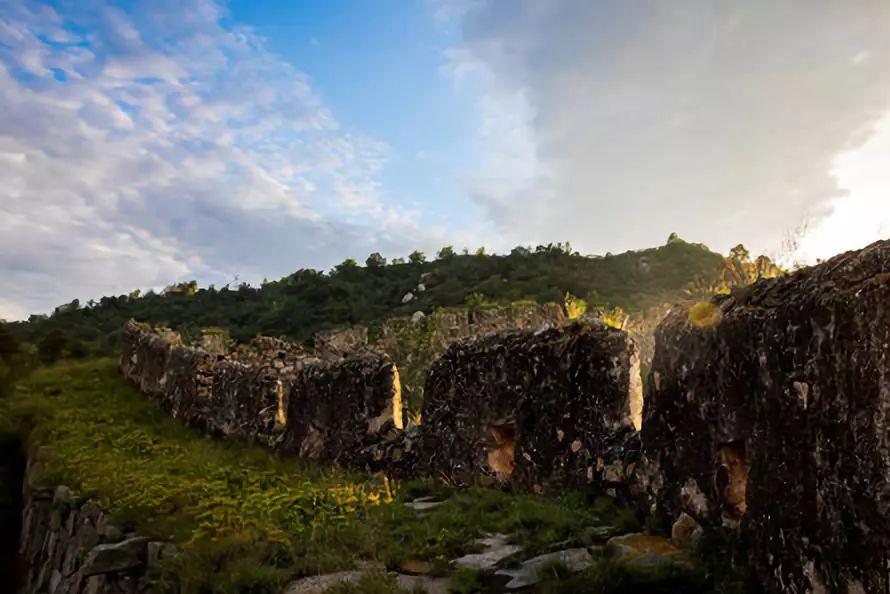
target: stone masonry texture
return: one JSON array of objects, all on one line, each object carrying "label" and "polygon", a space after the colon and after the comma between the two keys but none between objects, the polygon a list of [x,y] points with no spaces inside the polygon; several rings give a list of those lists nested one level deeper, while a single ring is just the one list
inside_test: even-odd
[{"label": "stone masonry texture", "polygon": [[705,525],[737,527],[748,543],[752,566],[766,590],[780,592],[889,592],[890,584],[890,241],[881,241],[859,251],[842,254],[819,265],[776,279],[763,281],[708,302],[675,308],[659,327],[643,423],[643,484],[659,507],[675,519],[684,511]]}]

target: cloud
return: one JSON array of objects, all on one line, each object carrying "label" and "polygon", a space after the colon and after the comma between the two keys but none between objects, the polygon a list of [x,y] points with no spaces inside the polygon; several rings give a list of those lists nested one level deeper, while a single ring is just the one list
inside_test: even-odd
[{"label": "cloud", "polygon": [[651,2],[496,0],[451,3],[441,0],[432,4],[438,14],[460,18],[462,40],[447,52],[448,71],[459,86],[475,85],[485,120],[477,141],[479,167],[466,172],[466,189],[482,205],[508,242],[568,240],[582,249],[602,251],[643,247],[665,238],[672,231],[723,250],[742,240],[756,251],[776,249],[784,233],[806,219],[820,221],[845,197],[844,182],[834,173],[836,158],[866,142],[880,117],[890,109],[890,5],[885,2],[842,3],[823,1],[808,4],[760,2]]},{"label": "cloud", "polygon": [[67,5],[63,12],[38,2],[5,2],[0,10],[0,246],[0,269],[5,277],[0,293],[0,317],[19,318],[26,312],[40,312],[76,297],[86,299],[198,277],[204,283],[229,281],[236,273],[248,281],[285,274],[300,266],[329,266],[343,257],[383,249],[406,251],[413,242],[431,241],[411,218],[391,216],[382,202],[377,178],[387,159],[386,145],[342,127],[314,90],[307,76],[265,49],[264,42],[249,29],[231,21],[222,6],[205,0],[138,3],[129,12],[100,1]]}]

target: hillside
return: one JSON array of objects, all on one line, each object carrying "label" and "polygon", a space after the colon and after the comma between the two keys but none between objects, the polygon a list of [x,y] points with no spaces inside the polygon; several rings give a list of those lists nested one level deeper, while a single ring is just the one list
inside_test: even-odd
[{"label": "hillside", "polygon": [[[388,263],[377,255],[369,257],[364,267],[349,259],[327,273],[304,268],[277,281],[265,282],[259,287],[198,288],[196,283],[183,283],[158,294],[108,296],[85,305],[76,301],[60,307],[50,316],[32,316],[28,322],[8,323],[9,333],[20,343],[29,343],[72,356],[113,352],[121,326],[130,318],[179,329],[187,334],[209,326],[225,327],[235,339],[247,339],[261,333],[304,342],[319,330],[359,323],[372,324],[388,317],[473,302],[562,301],[566,293],[585,299],[590,305],[617,306],[632,314],[689,296],[690,291],[709,292],[733,275],[731,261],[703,246],[673,238],[665,246],[607,256],[582,256],[561,245],[540,246],[534,251],[517,247],[509,255],[457,254],[446,247],[435,260],[427,261],[417,252],[406,263],[398,260]],[[408,292],[414,297],[405,303]]]}]

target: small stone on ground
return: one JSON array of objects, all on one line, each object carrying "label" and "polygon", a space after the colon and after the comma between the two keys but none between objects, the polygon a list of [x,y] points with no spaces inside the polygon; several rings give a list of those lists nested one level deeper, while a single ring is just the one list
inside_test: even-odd
[{"label": "small stone on ground", "polygon": [[282,594],[321,594],[327,589],[341,583],[356,583],[368,572],[357,570],[348,570],[334,573],[303,578],[289,584]]},{"label": "small stone on ground", "polygon": [[397,585],[400,589],[405,590],[410,592],[419,590],[431,594],[449,594],[450,579],[443,577],[439,578],[435,578],[427,576],[419,576],[399,574],[396,578]]},{"label": "small stone on ground", "polygon": [[492,569],[499,563],[505,559],[521,551],[521,547],[514,545],[508,544],[506,535],[500,534],[493,534],[484,538],[476,539],[475,544],[485,547],[481,553],[476,553],[468,554],[454,560],[453,563],[456,567],[466,569]]},{"label": "small stone on ground", "polygon": [[606,546],[609,553],[620,561],[639,568],[650,568],[666,564],[681,565],[688,565],[689,561],[682,551],[665,538],[638,533],[633,533],[609,539]]},{"label": "small stone on ground", "polygon": [[494,573],[512,578],[505,586],[508,589],[519,589],[535,584],[541,580],[540,570],[550,565],[559,564],[574,574],[581,571],[593,564],[593,558],[586,548],[574,548],[541,555],[524,561],[519,568],[498,570]]},{"label": "small stone on ground", "polygon": [[422,497],[405,504],[405,506],[418,512],[427,511],[443,504],[445,501],[437,501],[432,497]]}]

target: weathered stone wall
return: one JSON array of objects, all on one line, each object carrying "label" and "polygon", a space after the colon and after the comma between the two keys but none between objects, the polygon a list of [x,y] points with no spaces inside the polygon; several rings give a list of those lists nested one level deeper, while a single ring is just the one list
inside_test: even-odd
[{"label": "weathered stone wall", "polygon": [[319,332],[314,335],[314,347],[317,355],[325,359],[335,359],[347,357],[365,348],[368,343],[368,327],[360,325],[350,327]]},{"label": "weathered stone wall", "polygon": [[153,330],[149,326],[130,321],[123,331],[121,367],[124,376],[142,391],[156,399],[161,407],[174,417],[213,435],[255,441],[282,451],[349,465],[361,463],[372,432],[403,425],[398,372],[388,357],[369,353],[327,362],[307,357],[302,349],[276,339],[260,338],[230,355],[212,355],[199,348],[183,346],[175,333]]},{"label": "weathered stone wall", "polygon": [[439,308],[429,316],[395,317],[383,324],[375,348],[391,357],[398,366],[401,373],[404,399],[409,407],[419,408],[423,400],[423,390],[428,370],[434,361],[445,352],[449,345],[477,336],[507,330],[523,330],[536,331],[546,327],[559,327],[568,321],[561,305],[554,303],[518,302],[505,306],[498,305],[481,307],[471,310],[466,307]]},{"label": "weathered stone wall", "polygon": [[66,486],[58,486],[54,489],[44,489],[33,484],[33,466],[29,465],[24,488],[24,506],[20,545],[20,552],[24,574],[20,594],[133,594],[152,591],[142,579],[164,559],[177,553],[173,545],[124,532],[110,523],[104,513],[89,502],[81,503],[74,499]]},{"label": "weathered stone wall", "polygon": [[398,371],[390,361],[372,353],[337,363],[332,362],[305,366],[297,376],[291,390],[287,416],[289,420],[284,441],[284,448],[306,458],[353,466],[360,458],[359,453],[378,442],[383,433],[403,426]]},{"label": "weathered stone wall", "polygon": [[659,327],[643,426],[644,484],[660,507],[675,518],[685,511],[704,524],[738,526],[749,545],[752,565],[768,592],[890,592],[890,242],[883,241],[785,277],[761,282],[706,303],[676,308]]},{"label": "weathered stone wall", "polygon": [[576,323],[535,333],[515,331],[489,335],[451,346],[432,368],[427,379],[423,409],[424,429],[423,443],[431,471],[458,483],[495,481],[508,482],[519,488],[539,490],[550,484],[573,485],[620,479],[621,470],[604,472],[612,463],[616,448],[639,428],[642,393],[636,349],[627,334],[598,323]]}]

